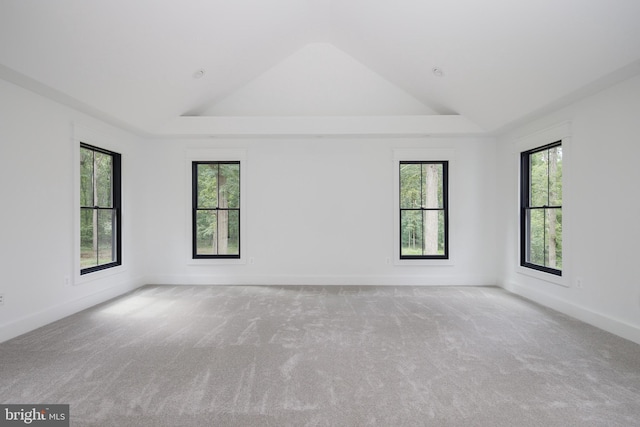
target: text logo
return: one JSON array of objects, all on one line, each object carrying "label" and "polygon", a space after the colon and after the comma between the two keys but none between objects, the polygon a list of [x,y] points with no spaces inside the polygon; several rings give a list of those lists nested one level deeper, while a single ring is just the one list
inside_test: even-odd
[{"label": "text logo", "polygon": [[69,427],[69,404],[4,404],[0,406],[0,427],[7,426],[27,426],[50,427]]}]

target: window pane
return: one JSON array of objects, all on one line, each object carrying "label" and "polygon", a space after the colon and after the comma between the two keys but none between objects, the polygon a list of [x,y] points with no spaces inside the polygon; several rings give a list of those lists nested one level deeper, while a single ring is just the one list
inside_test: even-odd
[{"label": "window pane", "polygon": [[240,162],[217,162],[203,163],[193,162],[196,169],[193,184],[196,196],[195,222],[193,226],[193,238],[195,242],[195,250],[194,257],[213,258],[220,256],[228,256],[239,257],[240,227],[239,221],[240,195]]},{"label": "window pane", "polygon": [[112,180],[113,160],[111,155],[98,152],[94,152],[94,170],[96,182],[97,205],[101,207],[112,207]]},{"label": "window pane", "polygon": [[96,228],[93,224],[97,223],[97,216],[94,217],[95,210],[91,209],[81,209],[81,215],[80,219],[81,225],[80,241],[81,251],[81,268],[96,267],[98,258],[97,251],[97,235],[93,234]]},{"label": "window pane", "polygon": [[120,187],[114,188],[120,181],[121,172],[120,167],[120,155],[81,143],[80,150],[80,243],[80,259],[81,275],[120,264],[119,254],[120,250],[119,225]]},{"label": "window pane", "polygon": [[445,187],[446,174],[445,162],[400,162],[400,211],[401,225],[400,235],[401,244],[400,257],[442,258],[446,252],[446,245],[445,202],[446,198]]},{"label": "window pane", "polygon": [[546,256],[546,266],[553,268],[562,269],[562,213],[561,209],[545,209],[546,221],[546,240],[545,244]]},{"label": "window pane", "polygon": [[218,208],[218,164],[197,164],[198,195],[197,206],[199,208]]},{"label": "window pane", "polygon": [[539,207],[547,205],[549,204],[548,195],[548,150],[530,154],[530,206],[535,206]]},{"label": "window pane", "polygon": [[418,163],[406,164],[400,163],[400,208],[418,208],[421,206],[422,194],[421,188],[422,176],[422,165]]},{"label": "window pane", "polygon": [[522,265],[539,269],[554,274],[561,275],[562,263],[562,146],[555,143],[542,149],[522,153],[523,164],[522,175],[523,184],[526,184],[526,177],[529,176],[529,186],[522,189],[523,225],[521,240],[523,244],[523,252],[521,256]]},{"label": "window pane", "polygon": [[115,210],[97,210],[98,221],[97,226],[98,246],[97,250],[98,260],[98,265],[107,264],[116,261],[114,232],[115,226]]},{"label": "window pane", "polygon": [[239,254],[239,211],[235,210],[228,211],[222,210],[218,212],[218,255],[235,255]]},{"label": "window pane", "polygon": [[562,206],[562,147],[558,146],[550,149],[548,154],[549,162],[549,206]]},{"label": "window pane", "polygon": [[444,255],[444,239],[445,235],[444,230],[445,230],[444,223],[444,211],[438,210],[436,211],[423,211],[424,237],[424,255]]},{"label": "window pane", "polygon": [[443,186],[442,178],[443,174],[443,164],[423,164],[422,179],[422,206],[426,208],[443,208],[442,194]]},{"label": "window pane", "polygon": [[80,206],[86,206],[84,207],[94,206],[93,193],[93,151],[89,150],[85,148],[81,148],[80,153]]},{"label": "window pane", "polygon": [[423,239],[424,235],[423,228],[423,215],[421,210],[410,210],[406,211],[401,211],[401,256],[414,255],[423,255]]},{"label": "window pane", "polygon": [[537,209],[529,211],[529,256],[527,261],[533,264],[558,269],[562,269],[562,211],[558,208],[553,209]]},{"label": "window pane", "polygon": [[239,180],[240,164],[220,164],[219,193],[220,200],[219,201],[219,208],[239,208]]},{"label": "window pane", "polygon": [[543,266],[545,265],[545,231],[546,227],[545,220],[545,210],[543,209],[528,210],[528,228],[529,232],[528,239],[528,257],[527,262]]},{"label": "window pane", "polygon": [[196,254],[201,255],[212,255],[218,253],[217,237],[217,215],[216,211],[196,211]]}]

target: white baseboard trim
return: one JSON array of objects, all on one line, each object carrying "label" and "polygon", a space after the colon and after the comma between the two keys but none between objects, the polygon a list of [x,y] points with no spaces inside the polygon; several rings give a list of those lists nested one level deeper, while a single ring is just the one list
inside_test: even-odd
[{"label": "white baseboard trim", "polygon": [[11,321],[0,326],[0,343],[16,337],[91,307],[134,290],[141,286],[143,283],[142,277],[140,279],[115,285],[81,297],[73,300],[67,301],[45,309]]},{"label": "white baseboard trim", "polygon": [[495,286],[495,282],[480,282],[477,278],[458,278],[417,275],[393,276],[367,275],[244,275],[161,275],[147,277],[147,283],[155,285],[275,285],[346,286],[364,285],[373,286]]},{"label": "white baseboard trim", "polygon": [[640,328],[628,323],[597,312],[545,293],[536,291],[526,287],[514,284],[510,284],[502,287],[507,291],[572,317],[596,327],[631,341],[640,344]]}]

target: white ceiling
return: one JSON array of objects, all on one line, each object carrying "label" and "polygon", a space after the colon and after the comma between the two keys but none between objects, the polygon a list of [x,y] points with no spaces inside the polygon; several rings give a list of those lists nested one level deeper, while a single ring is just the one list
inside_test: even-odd
[{"label": "white ceiling", "polygon": [[330,43],[311,43],[298,51],[224,99],[216,100],[191,114],[219,116],[223,115],[246,116],[350,116],[427,115],[438,114],[419,100],[389,82]]},{"label": "white ceiling", "polygon": [[[170,122],[184,115],[242,116],[384,116],[459,114],[485,131],[497,131],[577,96],[640,71],[640,0],[232,0],[0,0],[0,77],[69,101],[111,121],[148,134],[157,134]],[[201,79],[192,77],[198,69],[207,70]],[[439,66],[445,75],[437,77],[431,71]]]}]

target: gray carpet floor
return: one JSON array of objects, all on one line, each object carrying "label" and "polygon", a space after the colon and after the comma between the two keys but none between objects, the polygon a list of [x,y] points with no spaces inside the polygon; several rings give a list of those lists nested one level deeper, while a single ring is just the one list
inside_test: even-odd
[{"label": "gray carpet floor", "polygon": [[367,426],[640,426],[640,346],[512,295],[498,288],[223,286],[146,286],[126,295],[0,344],[0,403],[70,403],[71,426]]}]

